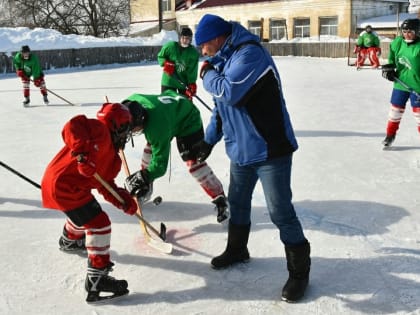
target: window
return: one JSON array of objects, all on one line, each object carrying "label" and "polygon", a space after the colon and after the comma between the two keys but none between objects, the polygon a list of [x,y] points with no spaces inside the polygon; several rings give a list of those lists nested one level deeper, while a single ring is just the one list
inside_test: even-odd
[{"label": "window", "polygon": [[338,33],[338,17],[334,16],[336,17],[320,17],[319,20],[320,29],[319,32],[320,36],[325,35],[331,35],[336,36]]},{"label": "window", "polygon": [[261,21],[249,21],[248,24],[248,30],[252,33],[258,36],[259,37],[261,37]]},{"label": "window", "polygon": [[294,37],[309,37],[310,35],[310,19],[308,18],[297,18],[299,19],[294,19]]},{"label": "window", "polygon": [[279,40],[284,38],[287,39],[287,33],[286,20],[270,20],[270,40]]},{"label": "window", "polygon": [[160,0],[158,1],[162,1],[162,9],[163,13],[165,11],[171,11],[171,0]]}]

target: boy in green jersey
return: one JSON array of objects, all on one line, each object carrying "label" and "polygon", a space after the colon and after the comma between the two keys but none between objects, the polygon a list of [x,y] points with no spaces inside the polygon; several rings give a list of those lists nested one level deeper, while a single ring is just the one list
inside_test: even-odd
[{"label": "boy in green jersey", "polygon": [[23,85],[23,89],[24,99],[23,104],[25,107],[29,105],[30,101],[30,85],[31,77],[33,78],[33,82],[36,87],[40,88],[40,91],[43,96],[44,103],[48,105],[49,101],[48,101],[46,84],[45,83],[44,76],[38,57],[30,51],[30,46],[24,45],[18,53],[14,56],[13,61],[14,66],[17,74],[21,79]]},{"label": "boy in green jersey", "polygon": [[181,30],[178,42],[174,41],[168,42],[162,47],[157,56],[158,62],[163,68],[161,83],[161,92],[170,89],[187,96],[191,100],[196,93],[197,89],[196,80],[197,80],[198,68],[199,54],[195,47],[191,45],[193,33],[190,28],[186,27]]},{"label": "boy in green jersey", "polygon": [[383,141],[384,147],[389,147],[394,140],[406,107],[407,100],[410,100],[414,116],[417,123],[418,132],[420,133],[420,101],[419,97],[420,89],[420,42],[419,37],[420,23],[420,19],[407,19],[401,24],[402,35],[395,38],[390,45],[390,50],[388,58],[388,64],[382,67],[382,76],[390,81],[394,82],[391,98],[391,107],[389,113],[385,139]]},{"label": "boy in green jersey", "polygon": [[373,68],[378,68],[380,64],[378,57],[381,53],[380,42],[378,35],[373,31],[371,26],[367,25],[364,31],[359,35],[356,46],[354,51],[357,55],[357,59],[356,64],[357,68],[363,67],[366,58],[368,58]]},{"label": "boy in green jersey", "polygon": [[210,197],[217,211],[217,221],[222,222],[228,218],[227,204],[222,184],[207,163],[198,161],[198,152],[206,147],[204,140],[204,132],[200,112],[188,98],[171,90],[168,90],[158,95],[134,94],[126,98],[123,102],[129,109],[133,118],[132,133],[143,133],[147,141],[142,158],[141,170],[130,175],[126,181],[126,185],[131,194],[136,196],[141,203],[144,199],[150,198],[153,181],[166,173],[170,155],[172,138],[176,138],[178,150],[190,173]]}]

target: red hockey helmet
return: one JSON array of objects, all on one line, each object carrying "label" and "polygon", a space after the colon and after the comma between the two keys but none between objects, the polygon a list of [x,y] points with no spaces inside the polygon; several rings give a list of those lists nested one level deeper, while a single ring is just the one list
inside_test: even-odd
[{"label": "red hockey helmet", "polygon": [[124,131],[120,129],[128,129],[131,123],[132,119],[130,112],[126,107],[119,103],[104,103],[99,111],[98,110],[97,116],[98,120],[102,121],[109,128],[111,132],[120,131]]},{"label": "red hockey helmet", "polygon": [[112,138],[114,145],[117,149],[123,149],[129,137],[131,127],[132,117],[129,110],[123,105],[119,103],[104,103],[99,111],[98,110],[97,116],[98,120],[105,124],[109,129],[111,133]]}]

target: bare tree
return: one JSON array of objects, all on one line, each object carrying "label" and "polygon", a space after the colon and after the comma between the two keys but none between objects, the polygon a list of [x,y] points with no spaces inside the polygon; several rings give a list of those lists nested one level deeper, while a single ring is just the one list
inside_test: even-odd
[{"label": "bare tree", "polygon": [[15,18],[12,26],[20,26],[50,28],[65,34],[91,35],[97,37],[104,37],[124,35],[123,30],[128,28],[130,20],[129,13],[129,0],[122,1],[108,0],[20,0],[11,1],[0,0],[0,2],[12,2],[11,9]]}]

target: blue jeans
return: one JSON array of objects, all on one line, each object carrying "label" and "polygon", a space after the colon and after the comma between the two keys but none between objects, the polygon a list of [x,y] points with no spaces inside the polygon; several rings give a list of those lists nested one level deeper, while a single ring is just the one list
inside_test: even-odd
[{"label": "blue jeans", "polygon": [[280,232],[280,239],[285,246],[298,245],[306,242],[302,227],[296,214],[292,201],[292,193],[290,185],[292,158],[292,154],[290,155],[246,166],[240,166],[231,162],[230,169],[230,180],[228,198],[231,216],[230,220],[233,224],[240,225],[246,225],[250,223],[251,217],[251,202],[254,189],[258,179],[261,181],[267,205],[271,220],[278,228]]}]

